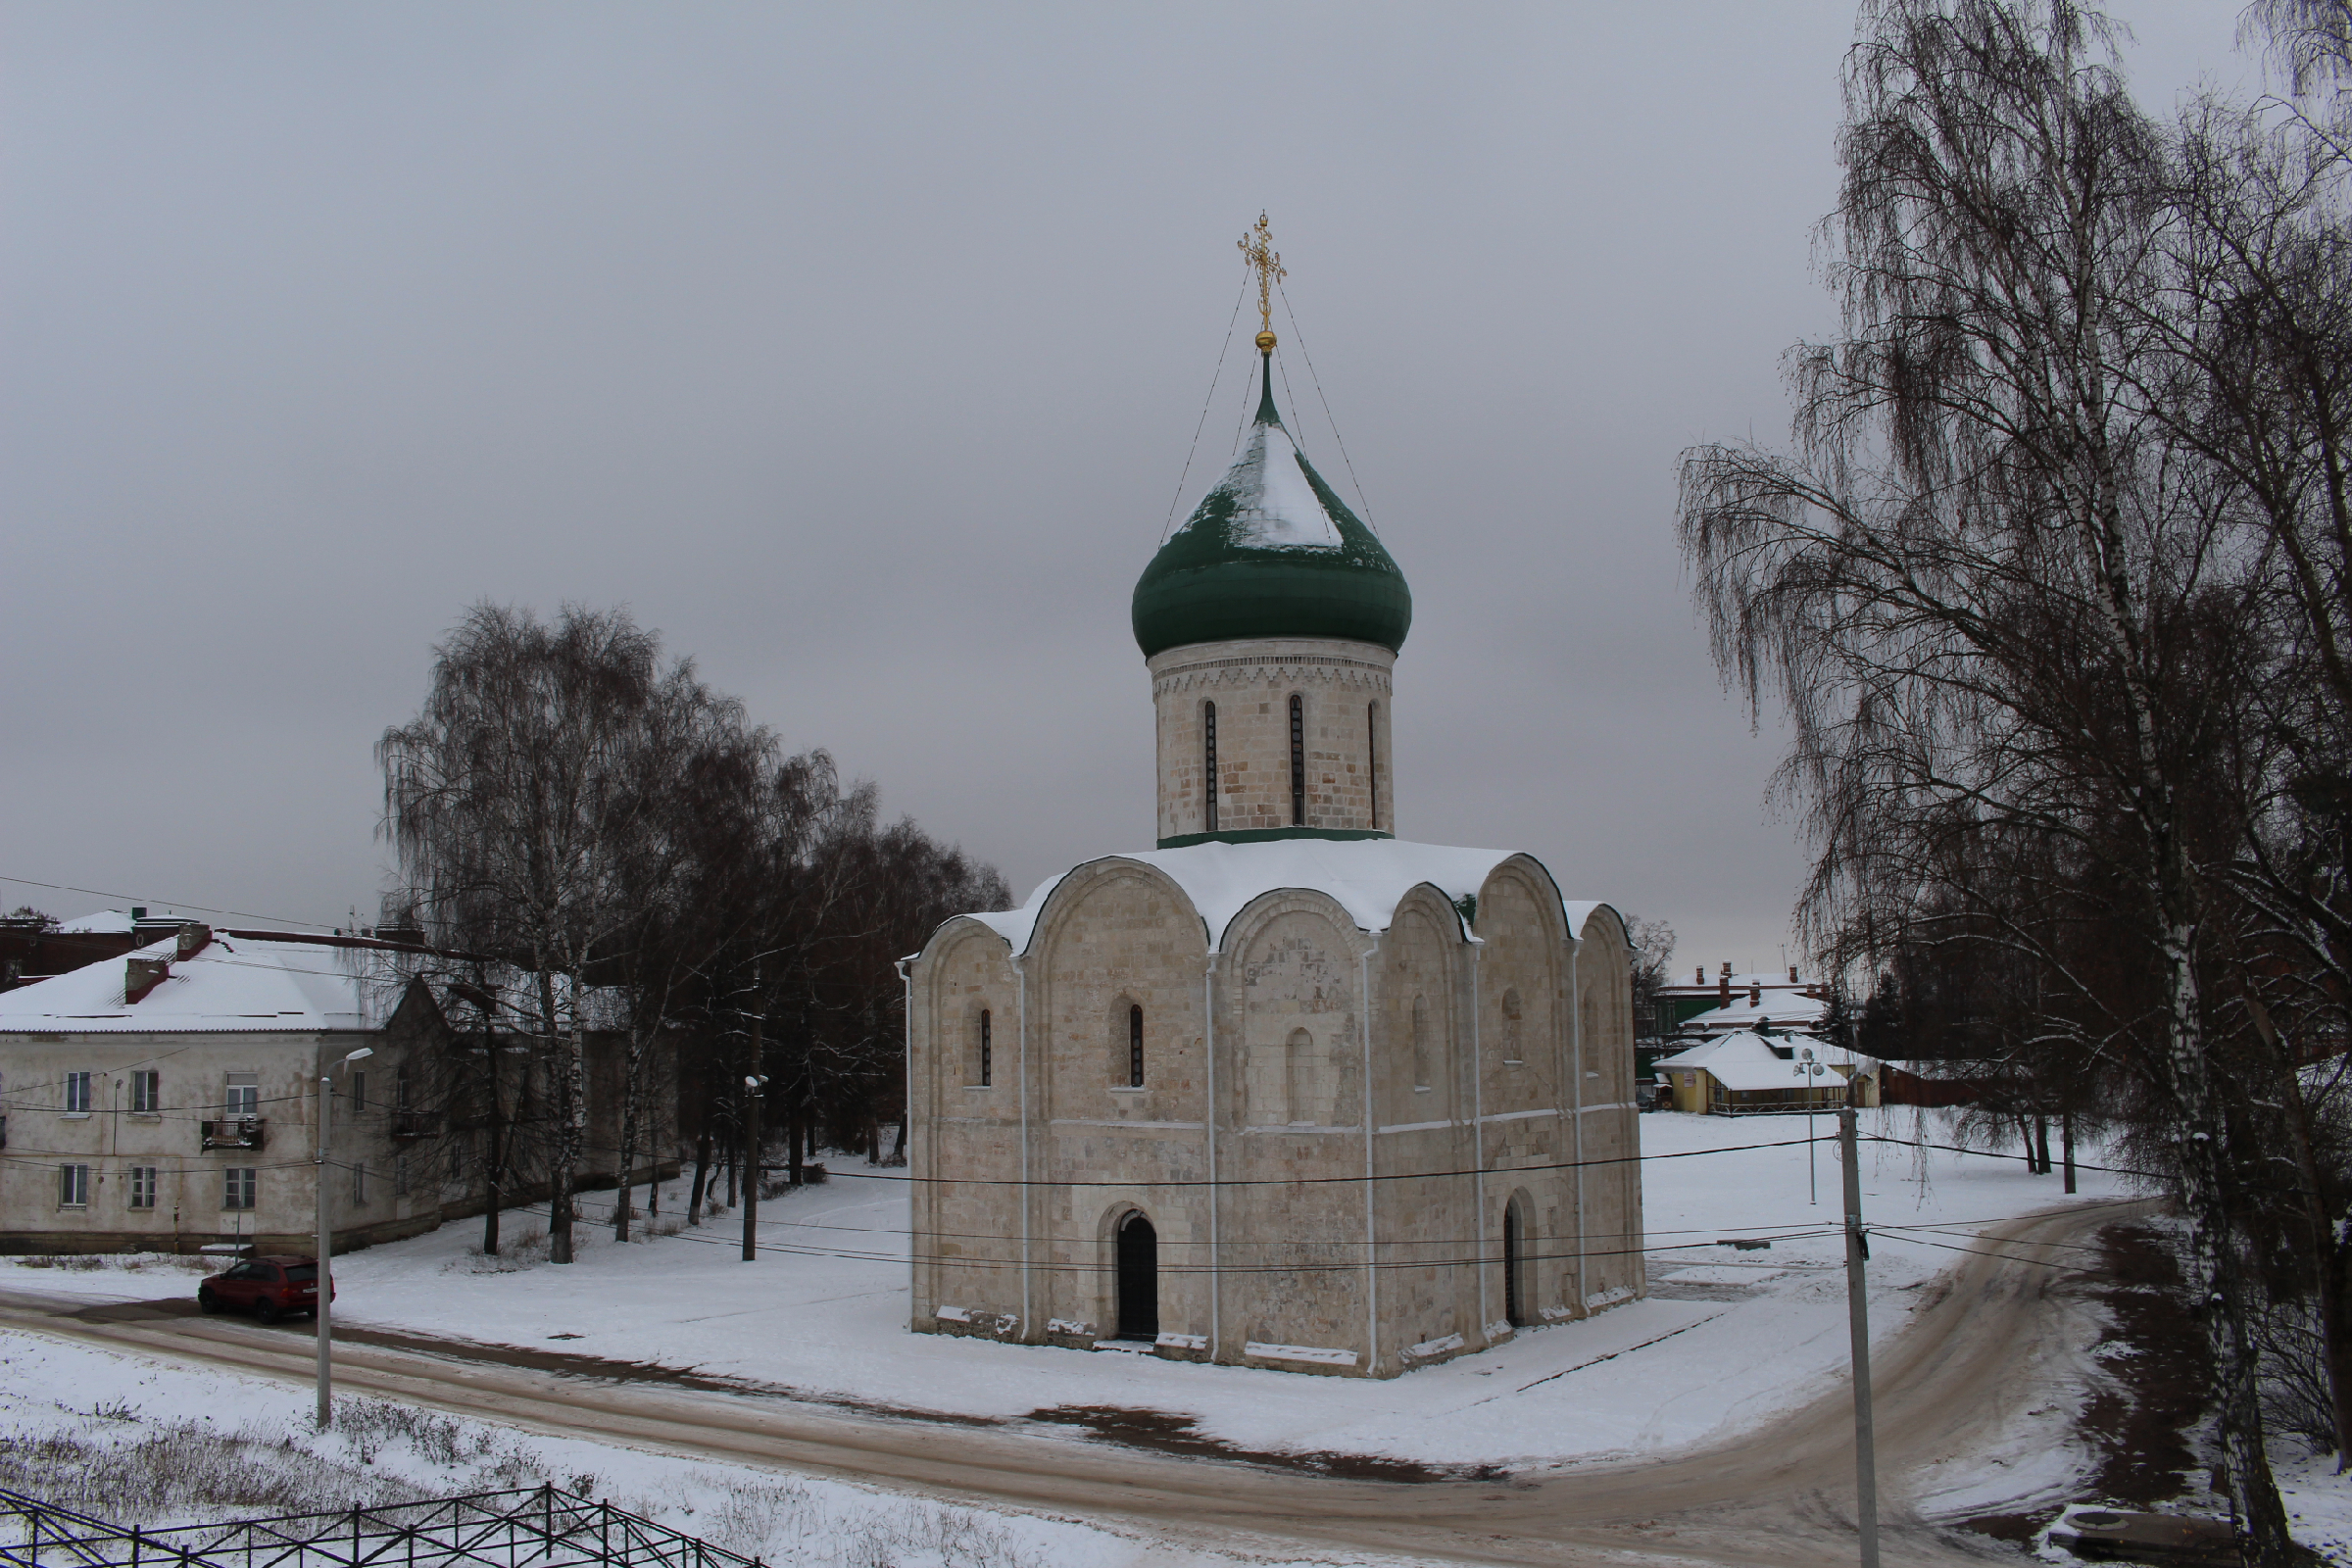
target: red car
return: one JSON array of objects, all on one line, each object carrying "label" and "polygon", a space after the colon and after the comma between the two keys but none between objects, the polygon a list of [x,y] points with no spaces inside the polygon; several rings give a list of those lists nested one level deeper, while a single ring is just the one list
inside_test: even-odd
[{"label": "red car", "polygon": [[201,1283],[197,1293],[199,1307],[207,1313],[250,1309],[262,1322],[273,1322],[289,1312],[317,1312],[317,1259],[307,1255],[273,1254],[254,1257]]}]

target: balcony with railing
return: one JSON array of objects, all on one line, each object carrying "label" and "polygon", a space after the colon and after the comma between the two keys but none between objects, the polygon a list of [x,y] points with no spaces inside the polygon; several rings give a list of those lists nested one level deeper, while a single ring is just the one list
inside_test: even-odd
[{"label": "balcony with railing", "polygon": [[201,1147],[206,1150],[258,1150],[264,1148],[266,1127],[265,1119],[255,1116],[200,1121]]},{"label": "balcony with railing", "polygon": [[396,1109],[388,1115],[388,1135],[395,1141],[414,1141],[436,1136],[442,1129],[442,1117],[439,1111]]}]

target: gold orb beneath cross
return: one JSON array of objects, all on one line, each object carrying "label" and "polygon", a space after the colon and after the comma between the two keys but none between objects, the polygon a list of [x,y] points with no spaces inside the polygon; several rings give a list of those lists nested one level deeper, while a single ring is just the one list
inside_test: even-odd
[{"label": "gold orb beneath cross", "polygon": [[1277,343],[1276,335],[1269,330],[1258,333],[1254,342],[1261,353],[1270,353]]}]

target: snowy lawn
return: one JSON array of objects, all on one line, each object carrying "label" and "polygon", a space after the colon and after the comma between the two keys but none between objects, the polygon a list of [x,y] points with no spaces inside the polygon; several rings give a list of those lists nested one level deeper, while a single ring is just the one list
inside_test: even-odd
[{"label": "snowy lawn", "polygon": [[[871,1405],[1016,1419],[1058,1406],[1114,1406],[1193,1417],[1200,1434],[1243,1449],[1375,1455],[1441,1466],[1542,1468],[1659,1451],[1722,1438],[1818,1395],[1848,1359],[1835,1143],[1819,1144],[1820,1203],[1809,1204],[1805,1147],[1759,1148],[1805,1136],[1802,1117],[1720,1118],[1662,1113],[1640,1119],[1647,1156],[1643,1179],[1652,1296],[1579,1322],[1528,1331],[1496,1349],[1385,1381],[1327,1378],[909,1333],[906,1263],[908,1203],[895,1175],[838,1155],[834,1181],[760,1203],[760,1259],[739,1260],[739,1213],[677,1235],[619,1247],[607,1229],[583,1227],[580,1260],[570,1267],[478,1256],[478,1220],[337,1260],[339,1321],[660,1364]],[[1951,1226],[1953,1235],[1876,1229],[1872,1266],[1874,1335],[1896,1334],[1924,1294],[1916,1288],[1956,1262],[1968,1229],[2064,1201],[2057,1177],[2030,1177],[2021,1162],[1863,1145],[1864,1216],[1876,1227]],[[141,1298],[190,1291],[188,1274],[102,1270],[7,1271],[10,1284]],[[1908,1136],[1912,1111],[1864,1112],[1864,1131]],[[2079,1202],[2129,1197],[2115,1178],[2085,1171]],[[541,1228],[517,1214],[506,1223],[510,1241]],[[1770,1249],[1735,1250],[1717,1242],[1771,1237]],[[663,1198],[665,1225],[684,1207],[674,1187]],[[1080,1437],[1083,1428],[1040,1423],[1039,1431]]]},{"label": "snowy lawn", "polygon": [[[163,1526],[385,1504],[430,1496],[554,1484],[783,1568],[1270,1568],[1289,1560],[1204,1552],[1076,1521],[926,1502],[843,1483],[557,1438],[365,1398],[338,1398],[336,1429],[320,1435],[312,1428],[309,1391],[0,1330],[0,1485],[122,1525]],[[1316,1565],[1373,1560],[1317,1556]]]}]

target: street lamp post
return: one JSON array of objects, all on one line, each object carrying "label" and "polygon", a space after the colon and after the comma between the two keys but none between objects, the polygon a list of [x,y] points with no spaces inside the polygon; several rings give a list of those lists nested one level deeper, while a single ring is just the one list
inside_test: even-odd
[{"label": "street lamp post", "polygon": [[1818,1206],[1817,1163],[1815,1143],[1815,1080],[1828,1071],[1826,1065],[1815,1058],[1815,1052],[1808,1047],[1800,1049],[1794,1074],[1803,1085],[1808,1124],[1808,1157],[1809,1202]]},{"label": "street lamp post", "polygon": [[741,1251],[742,1260],[755,1261],[757,1253],[757,1216],[762,1171],[760,1116],[762,1092],[768,1081],[764,1075],[753,1074],[745,1077],[748,1127],[747,1131],[748,1156],[746,1163],[749,1180],[745,1196]]},{"label": "street lamp post", "polygon": [[317,1239],[315,1296],[317,1426],[323,1431],[331,1425],[331,1228],[329,1204],[329,1153],[333,1073],[372,1054],[372,1049],[364,1047],[346,1054],[333,1069],[322,1069],[318,1082],[318,1142],[316,1162]]}]

